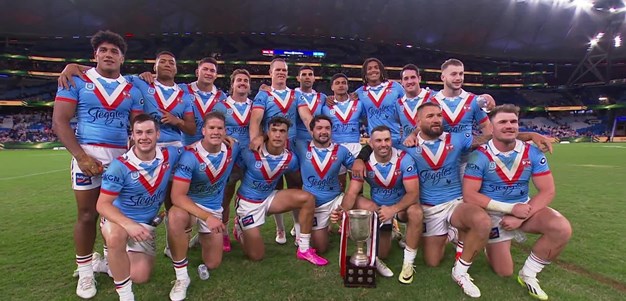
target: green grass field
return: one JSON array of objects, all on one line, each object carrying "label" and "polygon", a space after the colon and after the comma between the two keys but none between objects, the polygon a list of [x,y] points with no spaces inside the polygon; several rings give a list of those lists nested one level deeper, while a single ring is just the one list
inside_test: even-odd
[{"label": "green grass field", "polygon": [[[69,155],[64,151],[0,151],[0,300],[79,300],[75,293],[76,280],[70,276],[75,268],[72,235],[75,212],[75,205],[69,181]],[[552,205],[570,219],[574,232],[572,240],[557,262],[546,268],[539,278],[552,300],[623,300],[626,292],[626,248],[624,214],[626,210],[626,144],[572,144],[555,146],[555,154],[548,157],[557,184],[557,196]],[[327,267],[316,267],[296,259],[292,237],[283,247],[273,243],[274,223],[271,218],[264,228],[267,249],[265,261],[255,263],[245,259],[238,244],[234,243],[232,252],[225,255],[221,267],[212,272],[209,280],[201,282],[194,269],[201,263],[199,249],[192,250],[189,255],[192,283],[188,291],[189,300],[468,300],[449,276],[453,261],[452,248],[448,249],[445,259],[439,268],[426,268],[418,255],[415,281],[409,286],[400,284],[396,277],[389,279],[378,278],[378,287],[374,289],[345,289],[338,273],[338,234],[331,237],[331,250],[325,255],[331,262]],[[514,278],[498,278],[487,265],[483,255],[474,262],[470,272],[483,293],[482,300],[532,300]],[[174,274],[170,261],[159,253],[151,282],[133,287],[138,300],[167,300]],[[98,293],[94,300],[117,300],[112,280],[101,273],[97,276]],[[513,250],[517,272],[536,237],[530,237],[527,243],[514,245]],[[396,246],[387,262],[397,276],[402,262],[402,250]],[[164,244],[164,227],[159,226],[158,248],[162,251]],[[101,253],[101,239],[95,249]]]}]

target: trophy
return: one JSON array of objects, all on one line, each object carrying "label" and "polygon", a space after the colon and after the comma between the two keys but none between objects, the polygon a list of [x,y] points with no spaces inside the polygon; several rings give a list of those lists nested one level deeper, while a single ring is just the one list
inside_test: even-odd
[{"label": "trophy", "polygon": [[[366,241],[375,239],[372,234],[373,221],[374,215],[371,211],[359,209],[349,210],[344,219],[345,223],[347,219],[347,228],[345,226],[343,236],[348,231],[349,238],[356,242],[356,252],[346,260],[343,257],[345,265],[342,269],[342,274],[344,278],[344,285],[347,287],[376,287],[375,280],[376,271],[374,265],[375,259],[369,257],[366,253]],[[371,247],[376,248],[375,243]]]}]

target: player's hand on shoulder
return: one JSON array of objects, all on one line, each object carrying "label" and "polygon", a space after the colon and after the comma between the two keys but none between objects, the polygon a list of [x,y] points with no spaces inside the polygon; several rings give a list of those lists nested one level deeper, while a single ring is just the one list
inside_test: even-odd
[{"label": "player's hand on shoulder", "polygon": [[417,142],[417,140],[415,136],[413,135],[408,135],[406,139],[404,140],[403,145],[407,147],[411,147],[416,146]]},{"label": "player's hand on shoulder", "polygon": [[356,92],[352,92],[351,94],[350,92],[350,97],[352,101],[358,101],[359,96],[358,95]]},{"label": "player's hand on shoulder", "polygon": [[238,140],[230,136],[225,136],[223,141],[228,147],[232,148],[238,141]]},{"label": "player's hand on shoulder", "polygon": [[271,86],[266,85],[268,84],[263,83],[259,88],[259,91],[271,92]]},{"label": "player's hand on shoulder", "polygon": [[144,81],[149,84],[153,84],[154,83],[156,78],[156,74],[151,74],[153,73],[147,71],[138,75],[138,77]]},{"label": "player's hand on shoulder", "polygon": [[261,147],[263,143],[263,138],[262,136],[258,136],[251,140],[250,144],[249,146],[251,150],[256,151],[260,151]]},{"label": "player's hand on shoulder", "polygon": [[365,164],[363,160],[357,158],[354,162],[351,170],[352,176],[357,178],[364,179],[365,177]]},{"label": "player's hand on shoulder", "polygon": [[162,116],[161,121],[162,124],[170,124],[174,126],[178,126],[185,122],[184,121],[170,113],[169,111],[159,108],[159,110]]},{"label": "player's hand on shoulder", "polygon": [[69,63],[71,64],[66,65],[62,72],[60,74],[59,78],[57,79],[58,85],[58,87],[62,87],[64,89],[69,90],[71,86],[72,87],[76,87],[76,85],[74,81],[73,80],[73,75],[78,76],[82,75],[82,74],[77,64],[73,63]]},{"label": "player's hand on shoulder", "polygon": [[518,203],[520,204],[515,204],[511,212],[513,216],[524,219],[527,218],[531,210],[531,206],[528,204]]},{"label": "player's hand on shoulder", "polygon": [[76,159],[78,165],[81,171],[87,176],[93,176],[102,174],[104,170],[102,163],[94,158],[90,156],[85,153],[77,156]]},{"label": "player's hand on shoulder", "polygon": [[532,142],[543,152],[549,152],[551,155],[553,152],[552,141],[553,140],[549,138],[537,133],[533,133],[532,136]]},{"label": "player's hand on shoulder", "polygon": [[149,240],[153,238],[152,235],[151,231],[144,227],[140,224],[135,222],[133,222],[126,225],[124,225],[124,228],[128,234],[130,238],[132,238],[134,241],[139,242]]},{"label": "player's hand on shoulder", "polygon": [[335,102],[335,98],[334,95],[329,95],[328,97],[327,95],[326,101],[326,103],[325,101],[327,107],[332,107],[334,106],[336,101]]}]

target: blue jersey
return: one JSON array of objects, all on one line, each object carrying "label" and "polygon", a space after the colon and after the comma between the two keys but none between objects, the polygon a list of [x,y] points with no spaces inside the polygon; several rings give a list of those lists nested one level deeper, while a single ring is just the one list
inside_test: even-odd
[{"label": "blue jersey", "polygon": [[264,145],[260,152],[253,151],[246,149],[241,152],[239,164],[245,171],[237,193],[238,197],[253,202],[263,202],[273,191],[279,181],[282,181],[282,174],[295,171],[299,169],[298,159],[296,155],[290,151],[285,149],[283,153],[277,156],[269,154]]},{"label": "blue jersey", "polygon": [[93,67],[80,77],[74,76],[73,79],[76,85],[68,90],[59,87],[55,98],[55,102],[61,101],[75,103],[77,120],[76,137],[79,144],[93,144],[110,147],[127,149],[128,133],[131,112],[142,112],[142,96],[141,92],[121,76],[116,79],[107,79],[98,74]]},{"label": "blue jersey", "polygon": [[[322,109],[326,101],[327,96],[325,94],[317,92],[314,89],[312,93],[305,93],[301,92],[299,88],[294,89],[302,94],[301,102],[298,106],[298,108],[303,107],[307,107],[311,115],[314,116],[322,114]],[[297,133],[296,139],[299,140],[309,141],[312,138],[308,130],[308,125],[305,126],[298,113],[296,125]]]},{"label": "blue jersey", "polygon": [[[403,181],[418,178],[414,160],[409,155],[392,147],[392,153],[391,160],[385,164],[377,162],[374,153],[371,154],[369,160],[366,164],[366,180],[369,184],[371,188],[370,192],[372,200],[379,206],[390,206],[399,202],[406,193]],[[361,181],[363,180],[354,176],[353,180]]]},{"label": "blue jersey", "polygon": [[255,96],[253,104],[253,109],[263,109],[264,113],[262,121],[264,132],[268,132],[268,126],[267,122],[274,116],[281,116],[289,119],[292,123],[292,125],[289,129],[288,137],[290,141],[294,141],[296,137],[296,126],[293,126],[296,122],[298,114],[297,108],[302,102],[302,96],[299,92],[287,88],[286,90],[274,90],[273,87],[271,92],[263,91],[259,91],[257,95]]},{"label": "blue jersey", "polygon": [[112,162],[102,177],[101,193],[117,197],[112,204],[119,209],[121,213],[135,222],[149,224],[157,214],[161,205],[165,199],[169,180],[173,169],[178,159],[180,150],[175,147],[157,148],[156,157],[152,162],[142,162],[134,153],[133,148]]},{"label": "blue jersey", "polygon": [[397,109],[397,100],[404,95],[404,91],[401,85],[394,81],[387,81],[375,87],[365,86],[356,90],[359,99],[363,104],[367,118],[368,134],[371,134],[372,129],[380,125],[384,125],[390,128],[392,139],[395,145],[401,140],[399,117]]},{"label": "blue jersey", "polygon": [[419,176],[420,188],[420,200],[421,204],[435,206],[462,197],[462,186],[459,169],[461,155],[470,150],[473,141],[473,137],[467,134],[453,133],[444,132],[438,139],[429,141],[423,139],[418,135],[419,146],[404,149],[415,160]]},{"label": "blue jersey", "polygon": [[440,91],[431,97],[431,101],[439,105],[442,109],[444,130],[447,132],[458,133],[467,133],[472,134],[472,129],[475,122],[479,124],[489,119],[487,115],[479,106],[477,100],[481,97],[465,91],[462,91],[460,95],[455,97],[449,98],[444,97],[443,92]]},{"label": "blue jersey", "polygon": [[202,131],[203,123],[203,119],[206,114],[212,111],[216,103],[226,99],[226,94],[214,86],[212,92],[204,92],[198,89],[196,81],[190,84],[179,84],[179,87],[191,95],[192,101],[192,109],[196,126],[196,133],[193,135],[189,135],[183,132],[183,139],[184,145],[189,145],[203,138]]},{"label": "blue jersey", "polygon": [[248,147],[249,141],[249,125],[252,105],[252,101],[248,98],[246,102],[237,102],[229,96],[227,99],[216,104],[213,110],[223,113],[225,115],[226,131],[227,135],[238,140],[241,147]]},{"label": "blue jersey", "polygon": [[343,192],[338,175],[342,165],[350,169],[354,162],[354,158],[350,151],[345,147],[338,144],[332,144],[327,148],[316,148],[312,142],[304,145],[298,145],[297,153],[300,160],[300,170],[303,183],[303,190],[311,193],[316,199],[316,208],[331,201]]},{"label": "blue jersey", "polygon": [[407,98],[406,95],[398,99],[397,105],[397,109],[399,116],[399,120],[402,130],[402,140],[406,139],[417,127],[417,108],[423,103],[428,101],[431,96],[435,94],[430,89],[426,88],[421,90],[418,96],[414,98]]},{"label": "blue jersey", "polygon": [[482,184],[479,192],[499,202],[514,203],[526,202],[528,199],[530,179],[535,176],[545,175],[551,173],[546,158],[542,152],[536,147],[518,140],[513,151],[508,153],[503,153],[497,150],[491,141],[471,153],[465,172],[465,178],[482,180]]},{"label": "blue jersey", "polygon": [[358,100],[352,100],[349,98],[348,100],[336,103],[331,107],[324,106],[322,110],[322,114],[330,117],[332,121],[332,140],[336,143],[360,143],[360,121],[365,115],[364,107],[362,102]]},{"label": "blue jersey", "polygon": [[231,149],[223,143],[220,151],[217,153],[209,153],[202,145],[202,143],[196,143],[182,154],[175,172],[174,179],[186,182],[190,184],[188,193],[187,194],[194,202],[212,210],[221,210],[222,204],[225,189],[229,176],[239,154],[239,147],[236,142]]},{"label": "blue jersey", "polygon": [[160,125],[160,138],[157,142],[167,142],[182,141],[182,133],[179,128],[170,124],[164,124],[160,123],[162,115],[159,109],[165,110],[178,118],[183,119],[185,115],[194,115],[191,105],[194,95],[187,93],[177,85],[171,87],[165,86],[157,82],[154,84],[149,84],[136,76],[132,76],[132,82],[139,88],[143,95],[144,99],[144,112],[151,115]]}]

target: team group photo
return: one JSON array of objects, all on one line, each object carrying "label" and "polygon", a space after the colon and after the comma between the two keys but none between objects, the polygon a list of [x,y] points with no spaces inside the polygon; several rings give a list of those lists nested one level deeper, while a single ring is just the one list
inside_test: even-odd
[{"label": "team group photo", "polygon": [[[0,96],[0,121],[0,165],[4,231],[2,289],[9,300],[124,300],[358,300],[362,299],[493,300],[619,300],[626,289],[621,239],[623,206],[626,147],[618,143],[626,138],[626,90],[619,78],[626,58],[616,42],[622,27],[613,21],[604,35],[616,35],[610,42],[596,35],[594,44],[614,48],[596,65],[583,62],[571,72],[569,96],[582,103],[590,94],[597,104],[583,106],[554,101],[557,92],[543,92],[560,80],[553,66],[512,64],[495,73],[473,71],[491,63],[456,50],[424,56],[409,55],[414,45],[401,45],[396,55],[360,50],[345,64],[325,60],[334,50],[296,51],[297,42],[276,37],[260,57],[226,59],[227,38],[141,37],[117,26],[102,26],[70,42],[83,50],[62,58],[63,38],[41,44],[54,50],[46,56],[6,56],[3,94],[11,95],[12,68],[43,68],[50,71],[28,71],[20,76],[21,93],[41,88],[43,95],[21,101]],[[623,1],[589,1],[589,9],[623,18]],[[571,1],[554,1],[551,10],[580,9]],[[4,53],[10,53],[21,41],[8,33]],[[42,77],[40,86],[25,88],[29,76]],[[551,7],[541,0],[508,5]],[[607,81],[606,86],[586,84],[593,75]],[[368,3],[384,7],[381,16],[402,6]],[[584,60],[594,60],[595,45],[585,50]],[[221,46],[221,53],[207,52],[206,44]],[[333,36],[329,43],[343,46],[344,41]],[[312,42],[303,49],[323,49]],[[238,44],[250,43],[243,32]]]}]

